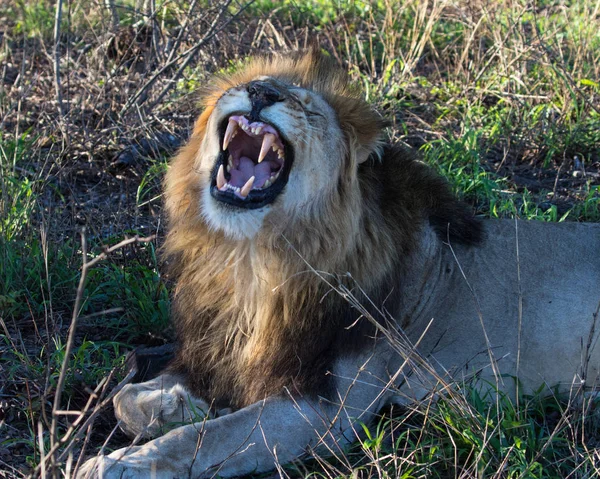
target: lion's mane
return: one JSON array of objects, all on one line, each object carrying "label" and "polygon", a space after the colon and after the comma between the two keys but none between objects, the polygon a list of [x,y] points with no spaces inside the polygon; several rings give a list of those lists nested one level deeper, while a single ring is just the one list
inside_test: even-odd
[{"label": "lion's mane", "polygon": [[[364,346],[374,335],[373,327],[341,296],[331,289],[343,282],[366,304],[383,305],[392,315],[402,300],[402,277],[409,257],[417,245],[423,226],[430,223],[444,240],[466,243],[478,243],[482,230],[467,207],[456,200],[445,182],[403,148],[383,143],[383,120],[350,85],[346,74],[325,56],[313,51],[302,55],[267,56],[254,59],[237,73],[214,78],[202,96],[202,111],[189,142],[172,162],[164,183],[169,228],[163,252],[176,282],[172,310],[177,333],[178,349],[171,369],[185,373],[191,389],[207,399],[240,408],[288,388],[293,393],[327,395],[330,378],[327,373],[333,360]],[[202,190],[210,182],[196,168],[201,144],[213,107],[223,91],[264,75],[319,92],[335,110],[347,143],[346,157],[336,180],[335,197],[326,202],[315,202],[303,218],[269,218],[254,239],[234,240],[208,227],[201,213]],[[360,164],[356,160],[361,150],[373,152],[368,160]]]}]

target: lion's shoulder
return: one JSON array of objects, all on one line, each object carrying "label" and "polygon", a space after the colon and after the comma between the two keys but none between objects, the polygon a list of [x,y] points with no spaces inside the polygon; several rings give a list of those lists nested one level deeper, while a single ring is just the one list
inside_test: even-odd
[{"label": "lion's shoulder", "polygon": [[449,183],[432,168],[421,161],[414,150],[398,144],[388,144],[383,148],[380,159],[366,163],[363,167],[363,176],[370,176],[368,190],[376,190],[366,193],[371,197],[375,196],[385,218],[391,223],[404,230],[413,230],[420,220],[426,219],[442,241],[474,246],[480,244],[484,238],[484,229],[482,221],[474,216],[472,207],[463,201],[459,200],[451,190]]}]

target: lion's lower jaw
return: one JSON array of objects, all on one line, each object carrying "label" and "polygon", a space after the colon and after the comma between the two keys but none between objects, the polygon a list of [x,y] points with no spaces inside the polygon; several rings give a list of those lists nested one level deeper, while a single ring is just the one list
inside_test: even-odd
[{"label": "lion's lower jaw", "polygon": [[257,235],[270,208],[268,205],[263,208],[252,210],[242,210],[236,211],[235,208],[228,205],[221,204],[211,196],[209,188],[205,188],[202,194],[201,206],[201,210],[203,218],[210,229],[216,231],[222,231],[225,235],[234,240],[251,239]]}]

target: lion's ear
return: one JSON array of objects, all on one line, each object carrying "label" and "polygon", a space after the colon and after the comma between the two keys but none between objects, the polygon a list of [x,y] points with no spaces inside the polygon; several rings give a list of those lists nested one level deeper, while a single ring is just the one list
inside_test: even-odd
[{"label": "lion's ear", "polygon": [[382,148],[384,144],[384,140],[382,136],[377,137],[372,141],[367,144],[360,142],[356,152],[356,161],[358,165],[364,162],[374,155],[379,157]]},{"label": "lion's ear", "polygon": [[356,153],[356,160],[358,165],[364,162],[374,155],[379,157],[382,149],[385,143],[385,135],[383,130],[390,124],[381,118],[374,118],[369,121],[367,121],[358,127],[355,128],[357,144]]}]

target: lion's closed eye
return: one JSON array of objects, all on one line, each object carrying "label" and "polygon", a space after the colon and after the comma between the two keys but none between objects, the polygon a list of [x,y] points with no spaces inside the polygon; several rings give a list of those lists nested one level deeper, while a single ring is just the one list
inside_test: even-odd
[{"label": "lion's closed eye", "polygon": [[312,117],[317,117],[325,119],[327,117],[324,115],[316,111],[310,110],[306,108],[304,108],[304,111],[307,116]]}]

